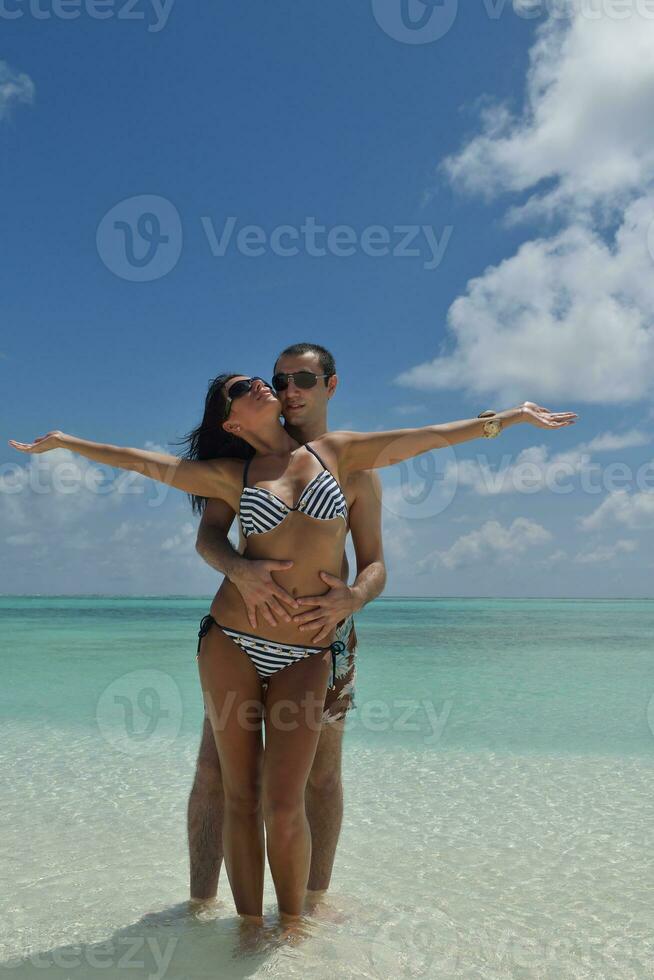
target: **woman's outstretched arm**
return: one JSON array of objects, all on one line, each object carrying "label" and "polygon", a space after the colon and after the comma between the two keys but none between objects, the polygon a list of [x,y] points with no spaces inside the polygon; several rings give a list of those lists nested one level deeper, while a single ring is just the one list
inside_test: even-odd
[{"label": "woman's outstretched arm", "polygon": [[19,451],[32,454],[41,453],[58,448],[65,448],[94,461],[118,468],[137,472],[153,480],[173,486],[188,493],[208,497],[221,497],[228,487],[226,461],[221,459],[200,461],[182,459],[171,454],[99,443],[86,440],[55,430],[28,444],[9,439],[9,444]]},{"label": "woman's outstretched arm", "polygon": [[[484,436],[484,426],[488,418],[473,418],[422,427],[363,433],[342,431],[330,433],[323,437],[337,455],[341,477],[350,472],[389,466],[429,451],[462,443]],[[495,414],[494,418],[502,420],[502,429],[518,423],[529,423],[541,428],[560,428],[576,421],[576,413],[568,412],[555,413],[531,402],[526,402],[521,405]]]}]

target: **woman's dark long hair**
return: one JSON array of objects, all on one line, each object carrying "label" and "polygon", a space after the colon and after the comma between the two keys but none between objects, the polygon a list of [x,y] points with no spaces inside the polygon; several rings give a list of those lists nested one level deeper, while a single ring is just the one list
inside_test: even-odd
[{"label": "woman's dark long hair", "polygon": [[[233,373],[222,373],[209,382],[202,421],[199,425],[185,436],[177,445],[186,445],[187,449],[180,457],[189,460],[202,460],[222,458],[236,458],[246,460],[252,457],[255,452],[254,448],[246,441],[225,431],[222,426],[226,404],[224,385],[231,379],[240,375]],[[203,514],[208,498],[193,494],[187,494],[191,501],[193,513]]]}]

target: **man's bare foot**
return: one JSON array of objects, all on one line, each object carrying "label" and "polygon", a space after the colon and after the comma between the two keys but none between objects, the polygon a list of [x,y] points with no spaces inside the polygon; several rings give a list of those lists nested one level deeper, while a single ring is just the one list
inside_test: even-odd
[{"label": "man's bare foot", "polygon": [[305,896],[305,914],[307,913],[311,914],[324,900],[326,895],[326,890],[313,890],[307,889]]},{"label": "man's bare foot", "polygon": [[305,898],[305,914],[317,919],[334,923],[340,923],[346,921],[347,917],[337,910],[333,903],[329,901],[326,890],[316,891],[307,890]]},{"label": "man's bare foot", "polygon": [[215,897],[201,898],[194,898],[192,897],[188,899],[188,911],[192,914],[201,914],[221,907],[223,904],[222,900]]}]

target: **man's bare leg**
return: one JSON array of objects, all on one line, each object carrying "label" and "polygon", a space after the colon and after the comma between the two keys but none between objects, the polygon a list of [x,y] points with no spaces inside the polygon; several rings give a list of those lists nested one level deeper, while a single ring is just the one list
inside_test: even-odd
[{"label": "man's bare leg", "polygon": [[[205,717],[194,781],[187,808],[190,867],[190,892],[192,901],[205,901],[216,896],[223,857],[222,840],[223,810],[224,802],[220,766],[210,721]],[[312,838],[312,854],[308,886],[308,893],[322,893],[329,887],[343,816],[343,794],[341,770],[342,744],[345,727],[345,719],[323,724],[305,795],[306,811]]]},{"label": "man's bare leg", "polygon": [[190,889],[191,901],[204,901],[215,898],[223,856],[222,832],[223,828],[224,804],[222,777],[214,736],[209,719],[205,714],[202,737],[197,760],[195,778],[188,802],[187,821],[190,865]]},{"label": "man's bare leg", "polygon": [[342,745],[345,726],[345,719],[323,724],[312,768],[309,777],[305,795],[306,811],[312,838],[312,855],[307,890],[310,897],[316,897],[315,893],[322,893],[329,887],[343,816],[342,757]]}]

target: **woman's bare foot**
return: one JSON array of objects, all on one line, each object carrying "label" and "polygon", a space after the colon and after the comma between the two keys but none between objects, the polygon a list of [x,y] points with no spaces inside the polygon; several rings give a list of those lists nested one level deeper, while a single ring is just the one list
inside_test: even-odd
[{"label": "woman's bare foot", "polygon": [[250,954],[260,952],[262,942],[265,938],[264,921],[263,916],[256,916],[243,914],[239,914],[239,920],[238,924],[239,934],[238,952],[241,954]]},{"label": "woman's bare foot", "polygon": [[239,913],[239,917],[241,921],[241,925],[245,927],[250,927],[254,928],[263,926],[264,922],[263,915],[251,915]]},{"label": "woman's bare foot", "polygon": [[285,941],[290,942],[294,945],[309,937],[310,933],[307,922],[304,916],[300,915],[289,915],[280,911],[279,920],[281,935]]}]

